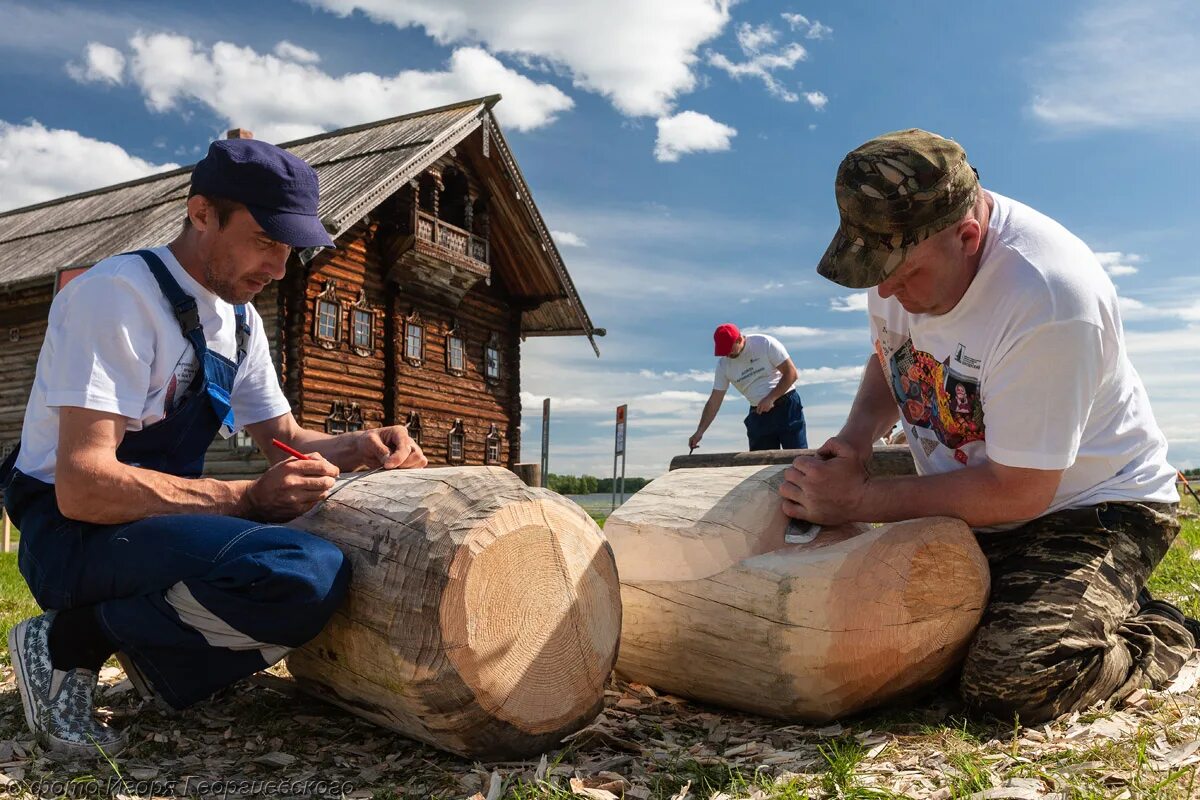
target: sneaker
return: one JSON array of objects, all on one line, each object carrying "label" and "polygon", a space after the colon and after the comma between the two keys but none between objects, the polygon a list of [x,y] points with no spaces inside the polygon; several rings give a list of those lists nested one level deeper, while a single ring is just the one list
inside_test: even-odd
[{"label": "sneaker", "polygon": [[1154,614],[1168,618],[1186,628],[1193,637],[1197,647],[1200,648],[1200,621],[1187,616],[1176,606],[1164,600],[1154,598],[1144,587],[1139,593],[1137,599],[1140,613]]},{"label": "sneaker", "polygon": [[56,612],[49,611],[41,615],[22,621],[10,630],[8,640],[10,657],[28,727],[48,751],[61,755],[84,758],[115,755],[126,746],[124,734],[95,719],[93,715],[93,698],[98,677],[96,672],[82,668],[65,671],[53,668],[50,656],[48,634]]},{"label": "sneaker", "polygon": [[118,650],[115,656],[133,687],[142,700],[155,707],[158,712],[165,716],[174,716],[179,712],[167,702],[151,685],[143,672],[128,654]]}]

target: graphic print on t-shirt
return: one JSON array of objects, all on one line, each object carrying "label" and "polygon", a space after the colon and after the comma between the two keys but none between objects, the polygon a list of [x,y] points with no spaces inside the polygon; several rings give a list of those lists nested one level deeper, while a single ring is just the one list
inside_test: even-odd
[{"label": "graphic print on t-shirt", "polygon": [[930,354],[916,349],[909,337],[887,357],[880,341],[876,340],[876,353],[887,374],[902,415],[914,434],[917,428],[930,430],[941,444],[951,449],[957,449],[968,443],[985,439],[985,430],[978,381],[952,369],[949,356],[944,362],[939,362]]},{"label": "graphic print on t-shirt", "polygon": [[174,368],[172,376],[168,383],[165,393],[163,410],[164,416],[174,410],[190,397],[192,384],[197,371],[197,362],[193,348],[189,344],[181,355]]}]

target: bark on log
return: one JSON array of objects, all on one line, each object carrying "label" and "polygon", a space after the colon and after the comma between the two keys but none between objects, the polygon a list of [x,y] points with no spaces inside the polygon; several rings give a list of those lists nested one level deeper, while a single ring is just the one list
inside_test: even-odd
[{"label": "bark on log", "polygon": [[[695,468],[790,464],[798,456],[815,456],[818,451],[811,449],[773,450],[685,455],[675,456],[670,463],[669,470]],[[910,450],[906,445],[894,446],[874,447],[872,459],[868,464],[868,472],[873,475],[915,475],[916,471]]]},{"label": "bark on log", "polygon": [[988,565],[970,529],[956,518],[928,518],[873,527],[857,524],[824,529],[811,544],[785,545],[786,522],[777,493],[785,467],[781,465],[679,470],[667,473],[638,492],[607,520],[604,531],[616,554],[624,608],[618,674],[675,694],[766,715],[819,723],[875,706],[936,682],[959,663],[982,615],[989,589]]},{"label": "bark on log", "polygon": [[288,667],[304,688],[373,722],[465,757],[492,760],[525,758],[555,747],[563,737],[587,725],[601,710],[604,686],[615,661],[620,627],[620,593],[612,552],[599,528],[578,506],[547,490],[527,487],[509,470],[497,467],[455,467],[360,474],[341,479],[326,502],[292,523],[336,543],[352,560],[353,574],[348,600],[316,639],[289,655]]}]

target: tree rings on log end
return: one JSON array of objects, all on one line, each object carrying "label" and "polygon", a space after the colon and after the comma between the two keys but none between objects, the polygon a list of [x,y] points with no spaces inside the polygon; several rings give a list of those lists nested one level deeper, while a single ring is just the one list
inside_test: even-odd
[{"label": "tree rings on log end", "polygon": [[450,579],[442,598],[440,614],[445,653],[484,711],[530,735],[550,733],[577,723],[592,711],[614,663],[620,627],[620,591],[612,554],[597,527],[583,512],[555,499],[541,497],[501,507],[458,547],[449,570]]}]

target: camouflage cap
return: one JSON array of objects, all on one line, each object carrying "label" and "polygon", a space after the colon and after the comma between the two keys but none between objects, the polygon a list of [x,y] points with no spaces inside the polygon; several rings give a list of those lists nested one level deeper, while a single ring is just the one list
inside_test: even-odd
[{"label": "camouflage cap", "polygon": [[819,274],[845,287],[864,288],[878,285],[902,263],[915,245],[963,218],[975,202],[979,186],[975,172],[967,162],[964,150],[955,142],[918,128],[884,134],[851,151],[842,161],[836,176],[835,191],[840,214],[840,227],[817,267]]}]

